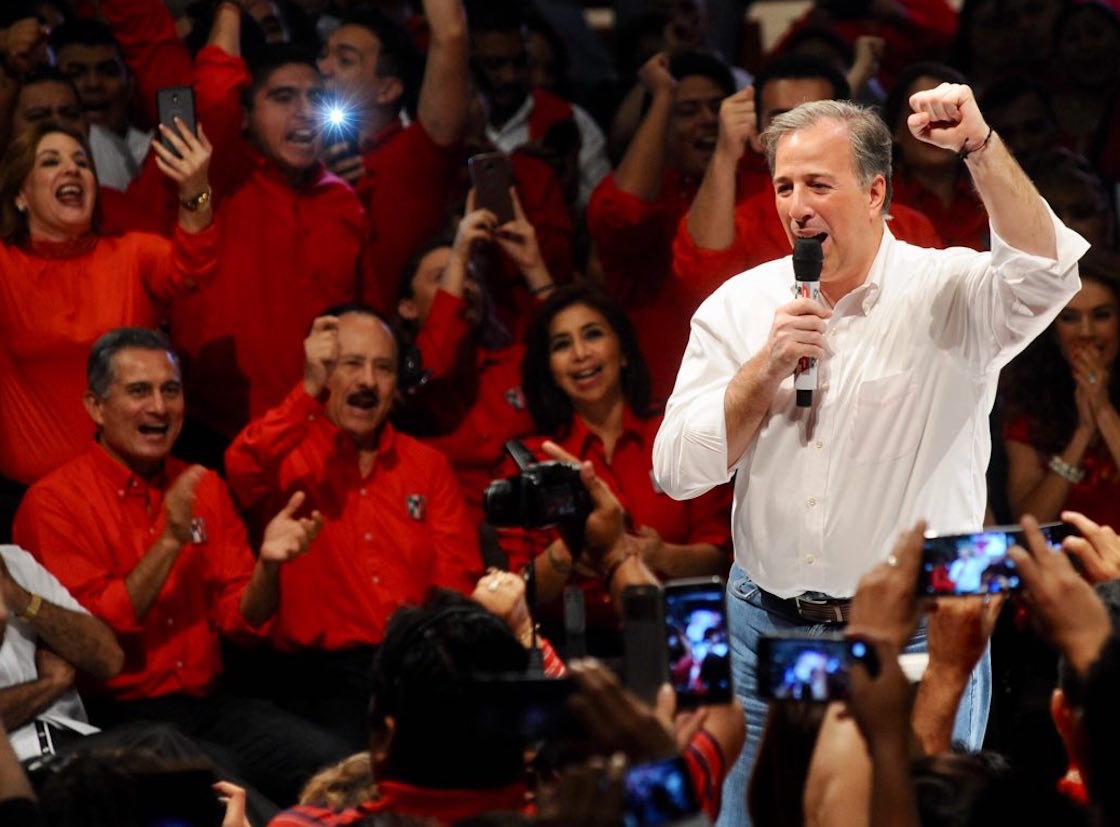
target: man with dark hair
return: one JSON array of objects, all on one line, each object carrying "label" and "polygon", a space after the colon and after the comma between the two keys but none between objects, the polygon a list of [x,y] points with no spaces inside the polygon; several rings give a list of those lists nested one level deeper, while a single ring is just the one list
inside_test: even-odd
[{"label": "man with dark hair", "polygon": [[361,748],[364,715],[369,693],[369,662],[374,647],[381,642],[389,616],[402,604],[422,604],[430,587],[439,586],[469,593],[482,569],[476,527],[471,524],[451,465],[441,453],[394,429],[387,419],[397,388],[399,354],[391,328],[372,307],[351,304],[331,308],[315,319],[305,342],[303,379],[281,404],[252,422],[235,440],[225,455],[230,487],[242,508],[270,511],[298,491],[306,492],[309,506],[324,513],[324,526],[313,553],[284,568],[280,576],[284,598],[270,639],[283,654],[275,658],[279,680],[267,682],[278,701]]},{"label": "man with dark hair", "polygon": [[266,526],[255,561],[244,528],[221,477],[199,466],[188,467],[169,456],[182,427],[184,403],[178,363],[163,333],[141,328],[120,328],[103,335],[90,350],[84,404],[99,433],[87,452],[37,482],[29,490],[17,513],[14,534],[83,605],[118,633],[126,652],[125,668],[118,676],[92,684],[86,697],[93,722],[101,727],[146,718],[176,724],[187,733],[228,749],[240,774],[280,802],[289,801],[313,770],[346,752],[335,739],[266,702],[239,698],[221,691],[221,637],[259,638],[277,609],[280,569],[307,549],[319,528],[320,516],[295,517],[305,497],[296,493]]},{"label": "man with dark hair", "polygon": [[229,440],[251,419],[282,401],[302,363],[300,344],[318,306],[356,300],[366,280],[363,252],[369,234],[361,206],[351,188],[326,170],[320,161],[323,83],[311,55],[292,45],[271,46],[249,68],[240,57],[241,14],[236,6],[225,2],[216,8],[210,42],[197,56],[196,96],[199,119],[215,148],[210,177],[214,183],[215,221],[224,230],[219,269],[213,284],[176,307],[171,317],[171,338],[184,357],[184,377],[191,404],[187,444],[180,449],[216,467]]},{"label": "man with dark hair", "polygon": [[660,52],[640,67],[639,78],[648,90],[649,106],[616,171],[602,180],[593,192],[587,215],[589,232],[596,243],[607,285],[631,316],[651,373],[655,401],[667,399],[687,337],[687,322],[705,292],[673,279],[669,268],[671,239],[709,163],[715,147],[720,103],[735,91],[731,71],[719,59],[704,53],[685,52],[670,58]]},{"label": "man with dark hair", "polygon": [[[370,266],[378,282],[367,297],[385,311],[393,306],[396,284],[407,260],[424,241],[441,229],[453,185],[458,179],[463,134],[468,108],[466,21],[460,0],[423,0],[423,10],[429,26],[430,44],[425,64],[405,27],[375,9],[358,9],[344,16],[341,25],[331,34],[319,66],[329,90],[337,94],[342,117],[355,121],[356,145],[346,146],[327,125],[327,153],[334,172],[354,186],[371,222]],[[402,109],[413,119],[406,127],[402,120]]]},{"label": "man with dark hair", "polygon": [[579,179],[577,203],[580,208],[585,207],[594,188],[610,170],[605,151],[605,139],[600,129],[584,110],[541,89],[530,89],[529,60],[526,21],[526,6],[524,0],[477,0],[468,3],[468,23],[470,31],[470,57],[473,76],[486,103],[487,138],[502,151],[509,153],[530,144],[551,158],[556,151],[544,149],[549,132],[565,121],[574,124],[579,135],[578,160]]},{"label": "man with dark hair", "polygon": [[139,173],[150,148],[151,133],[137,129],[130,124],[128,108],[133,90],[132,79],[109,28],[98,21],[83,19],[67,23],[51,31],[50,44],[58,69],[74,83],[90,126],[90,142],[100,185],[123,191]]},{"label": "man with dark hair", "polygon": [[[850,95],[847,80],[831,63],[819,57],[794,53],[772,61],[756,76],[753,85],[728,98],[721,107],[718,142],[703,180],[688,211],[676,229],[672,249],[673,275],[707,295],[731,276],[762,263],[787,255],[791,247],[774,205],[774,190],[768,182],[751,191],[727,177],[729,170],[741,168],[746,158],[763,158],[759,136],[777,116],[808,100],[844,100]],[[894,236],[921,247],[941,247],[941,240],[931,222],[919,212],[904,206],[891,204],[888,191],[889,225]]]}]

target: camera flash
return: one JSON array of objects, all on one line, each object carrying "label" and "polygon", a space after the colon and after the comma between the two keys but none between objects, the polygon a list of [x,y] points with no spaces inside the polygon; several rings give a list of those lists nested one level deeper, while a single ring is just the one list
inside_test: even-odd
[{"label": "camera flash", "polygon": [[346,113],[341,107],[333,106],[328,110],[328,119],[330,124],[337,127],[343,125],[346,119]]}]

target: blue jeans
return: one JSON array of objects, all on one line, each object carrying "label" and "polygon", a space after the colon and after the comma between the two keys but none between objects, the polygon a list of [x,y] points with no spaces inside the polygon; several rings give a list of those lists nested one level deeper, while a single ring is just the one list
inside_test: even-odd
[{"label": "blue jeans", "polygon": [[[746,805],[746,795],[751,771],[767,716],[768,702],[758,696],[756,684],[758,640],[761,636],[792,633],[814,636],[838,632],[835,626],[794,621],[761,607],[759,589],[737,564],[732,566],[727,585],[727,598],[731,643],[731,660],[735,690],[745,712],[748,738],[743,749],[724,782],[721,811],[716,827],[741,827],[750,823]],[[959,707],[952,740],[961,742],[970,750],[979,750],[983,741],[990,706],[992,677],[989,650],[975,669]],[[927,650],[924,623],[906,647],[905,652],[923,652]]]}]

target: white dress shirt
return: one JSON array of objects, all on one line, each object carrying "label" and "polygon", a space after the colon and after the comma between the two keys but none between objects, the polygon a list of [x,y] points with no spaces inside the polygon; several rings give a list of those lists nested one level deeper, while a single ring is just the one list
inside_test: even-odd
[{"label": "white dress shirt", "polygon": [[[46,602],[65,609],[83,614],[89,614],[53,576],[27,552],[15,545],[0,545],[0,554],[12,578],[27,591],[39,594]],[[11,616],[7,625],[0,648],[0,689],[36,680],[38,676],[35,659],[38,638],[32,624]],[[98,731],[88,724],[88,717],[76,691],[70,688],[35,718],[86,734]],[[33,721],[8,734],[17,758],[24,760],[41,753]]]},{"label": "white dress shirt", "polygon": [[900,532],[924,517],[934,531],[974,530],[982,525],[986,499],[985,475],[991,449],[988,420],[1001,367],[1043,331],[1080,287],[1076,263],[1089,245],[1050,213],[1057,236],[1058,260],[1053,261],[1009,248],[992,230],[992,252],[922,249],[894,239],[887,229],[865,284],[840,299],[828,321],[826,337],[831,352],[817,364],[818,385],[811,408],[796,407],[792,376],[783,381],[752,445],[728,467],[724,396],[731,377],[766,343],[776,309],[792,300],[792,257],[771,261],[727,281],[703,303],[692,319],[690,340],[653,450],[654,470],[662,489],[677,499],[692,498],[736,475],[732,523],[735,560],[761,588],[784,598],[815,590],[836,597],[852,596],[861,574],[888,554]]},{"label": "white dress shirt", "polygon": [[[579,207],[585,208],[594,189],[611,168],[606,155],[606,143],[604,135],[590,115],[577,105],[571,104],[574,121],[580,134],[581,144],[578,160],[580,174],[579,189]],[[529,120],[534,104],[533,96],[528,95],[520,108],[501,128],[496,130],[488,124],[486,130],[487,137],[497,147],[508,154],[529,141]]]},{"label": "white dress shirt", "polygon": [[122,137],[99,125],[95,124],[90,127],[90,144],[94,159],[94,164],[100,185],[123,191],[127,189],[130,182],[138,175],[150,148],[153,133],[140,131],[130,126],[126,135]]}]

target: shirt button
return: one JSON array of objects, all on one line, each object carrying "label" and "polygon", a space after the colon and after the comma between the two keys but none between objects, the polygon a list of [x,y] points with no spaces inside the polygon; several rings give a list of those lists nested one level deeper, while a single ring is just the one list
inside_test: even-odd
[{"label": "shirt button", "polygon": [[827,391],[829,388],[829,382],[825,382],[821,384],[819,389],[822,391]]},{"label": "shirt button", "polygon": [[380,584],[380,578],[377,576],[373,576],[371,579],[374,584]]},{"label": "shirt button", "polygon": [[121,489],[122,490],[118,490],[118,495],[123,498],[126,494],[125,490]]},{"label": "shirt button", "polygon": [[823,449],[823,442],[819,440],[815,443],[815,446],[818,450]]},{"label": "shirt button", "polygon": [[811,497],[810,497],[807,502],[810,508],[815,507],[816,503],[817,502],[815,498]]},{"label": "shirt button", "polygon": [[806,556],[806,561],[808,565],[813,565],[815,562],[815,556],[810,554]]},{"label": "shirt button", "polygon": [[365,533],[364,536],[364,540],[368,542],[368,541],[372,541],[373,537],[372,533]]},{"label": "shirt button", "polygon": [[361,496],[365,496],[367,492],[366,488],[362,487],[364,488],[360,488],[360,492],[359,492]]},{"label": "shirt button", "polygon": [[184,665],[182,661],[177,661],[175,666],[179,669],[182,669]]},{"label": "shirt button", "polygon": [[167,625],[169,626],[173,626],[174,624],[174,619],[172,618],[168,618],[167,621]]}]

